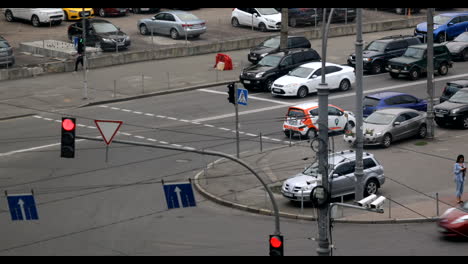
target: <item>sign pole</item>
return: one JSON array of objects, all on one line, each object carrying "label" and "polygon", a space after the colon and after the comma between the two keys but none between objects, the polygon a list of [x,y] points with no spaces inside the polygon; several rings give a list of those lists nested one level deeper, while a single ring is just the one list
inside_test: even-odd
[{"label": "sign pole", "polygon": [[236,84],[234,84],[234,88],[235,102],[234,107],[235,105],[235,114],[236,132],[236,156],[239,160],[240,156],[240,144],[239,129],[239,125],[238,106],[238,89]]}]

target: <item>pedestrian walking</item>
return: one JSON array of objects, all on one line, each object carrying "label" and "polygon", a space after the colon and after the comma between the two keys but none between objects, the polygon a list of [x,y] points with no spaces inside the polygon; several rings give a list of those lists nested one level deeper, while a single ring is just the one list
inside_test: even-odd
[{"label": "pedestrian walking", "polygon": [[84,52],[85,46],[83,42],[83,39],[80,37],[78,41],[77,48],[77,56],[75,64],[75,73],[78,69],[78,65],[81,64],[82,68],[84,67]]},{"label": "pedestrian walking", "polygon": [[466,171],[466,166],[464,162],[464,156],[462,155],[458,155],[456,162],[454,165],[454,178],[456,185],[456,191],[457,203],[464,203],[461,199],[463,194],[464,187],[464,183]]}]

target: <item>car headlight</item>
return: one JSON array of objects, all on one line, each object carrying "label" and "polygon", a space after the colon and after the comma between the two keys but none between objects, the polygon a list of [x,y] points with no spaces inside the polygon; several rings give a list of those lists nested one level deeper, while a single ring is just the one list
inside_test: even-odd
[{"label": "car headlight", "polygon": [[461,217],[460,217],[453,221],[451,224],[455,224],[464,223],[462,222],[468,221],[468,215],[466,215]]},{"label": "car headlight", "polygon": [[104,38],[102,38],[102,41],[107,42],[112,42],[112,39]]},{"label": "car headlight", "polygon": [[256,78],[260,78],[264,76],[263,75],[266,73],[264,72],[259,72],[261,73],[257,73],[255,76]]},{"label": "car headlight", "polygon": [[275,21],[271,19],[265,18],[266,21],[271,23],[275,23]]},{"label": "car headlight", "polygon": [[285,86],[285,87],[292,88],[299,86],[299,84],[297,83],[291,83],[286,85]]},{"label": "car headlight", "polygon": [[455,113],[459,112],[460,109],[453,109],[455,110],[451,110],[451,114],[457,114]]},{"label": "car headlight", "polygon": [[267,55],[269,54],[267,53],[262,53],[264,54],[260,54],[259,57],[263,57],[262,58],[266,56]]},{"label": "car headlight", "polygon": [[372,58],[363,58],[363,61],[367,62],[371,62],[372,60]]},{"label": "car headlight", "polygon": [[384,133],[380,132],[378,132],[374,134],[376,135],[374,136],[380,136]]}]

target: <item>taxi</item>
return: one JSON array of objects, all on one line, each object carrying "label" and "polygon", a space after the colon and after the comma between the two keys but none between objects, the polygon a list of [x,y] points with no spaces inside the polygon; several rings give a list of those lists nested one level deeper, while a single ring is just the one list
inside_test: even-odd
[{"label": "taxi", "polygon": [[[83,12],[83,8],[62,8],[65,14],[66,21],[67,20],[79,20],[83,18],[82,14]],[[94,18],[94,12],[93,8],[84,8],[84,11],[85,17],[90,18]]]},{"label": "taxi", "polygon": [[[318,135],[318,123],[317,123],[319,112],[318,102],[307,102],[309,103],[304,103],[294,106],[289,107],[283,126],[283,132],[287,137],[291,137],[295,134],[299,134],[300,137],[305,136],[306,138],[315,137]],[[341,131],[345,131],[354,127],[356,123],[354,114],[350,111],[346,111],[339,107],[331,104],[328,104],[328,126],[329,132],[334,131],[340,132]]]}]

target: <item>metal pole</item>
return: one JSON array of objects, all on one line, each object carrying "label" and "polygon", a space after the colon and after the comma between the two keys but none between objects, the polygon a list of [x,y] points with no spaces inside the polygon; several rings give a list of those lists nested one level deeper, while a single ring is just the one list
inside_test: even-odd
[{"label": "metal pole", "polygon": [[356,61],[356,152],[355,175],[355,200],[358,201],[364,198],[364,192],[362,182],[364,177],[363,168],[363,99],[363,50],[362,27],[362,8],[357,8],[357,19],[356,23],[357,31],[355,47]]},{"label": "metal pole", "polygon": [[234,86],[235,108],[235,114],[236,132],[236,156],[239,160],[240,156],[240,141],[239,128],[239,124],[238,105],[238,101],[237,90],[237,86],[234,82]]},{"label": "metal pole", "polygon": [[288,20],[288,8],[282,8],[281,11],[281,25],[280,44],[280,50],[284,50],[287,49],[288,43]]},{"label": "metal pole", "polygon": [[87,65],[86,38],[86,25],[85,8],[82,8],[83,22],[82,20],[83,28],[82,32],[83,40],[83,72],[84,82],[83,80],[84,86],[84,92],[83,99],[86,100],[88,99],[88,89],[87,70]]},{"label": "metal pole", "polygon": [[433,16],[433,8],[428,8],[427,17],[428,24],[427,29],[427,93],[429,98],[428,102],[427,111],[426,124],[427,122],[427,139],[434,139],[435,135],[434,134],[434,111],[433,107],[434,101],[434,40],[433,31],[434,27]]},{"label": "metal pole", "polygon": [[[317,90],[319,105],[319,118],[318,122],[319,126],[319,153],[318,157],[319,167],[319,172],[322,176],[322,185],[325,189],[327,194],[330,191],[328,181],[328,101],[329,89],[325,77],[326,73],[325,69],[326,65],[327,35],[329,25],[334,8],[332,8],[330,12],[330,17],[327,24],[326,19],[326,7],[323,10],[322,37],[322,57],[321,82]],[[328,232],[328,226],[330,221],[329,214],[329,204],[327,204],[319,209],[318,218],[318,243],[317,252],[319,256],[330,256],[330,246]]]},{"label": "metal pole", "polygon": [[439,196],[437,192],[436,195],[436,216],[439,216]]},{"label": "metal pole", "polygon": [[[260,182],[263,186],[267,192],[269,196],[272,203],[273,211],[275,219],[275,230],[274,235],[281,235],[280,229],[280,225],[279,210],[275,198],[273,194],[264,181],[247,163],[230,155],[220,152],[205,150],[198,150],[193,148],[189,149],[188,148],[176,147],[168,145],[153,145],[145,143],[117,140],[114,139],[112,142],[114,143],[127,145],[148,147],[151,148],[163,149],[179,151],[194,153],[205,155],[222,157],[230,160],[235,162],[239,164],[251,172]],[[76,136],[77,139],[86,139],[86,140],[103,142],[103,138],[98,138],[82,136]]]}]

